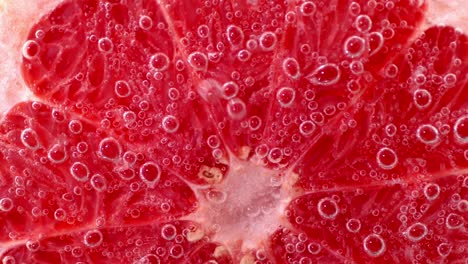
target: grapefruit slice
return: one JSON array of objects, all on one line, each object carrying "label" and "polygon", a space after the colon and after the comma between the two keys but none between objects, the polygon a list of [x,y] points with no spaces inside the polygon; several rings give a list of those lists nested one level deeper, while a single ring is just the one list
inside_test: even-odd
[{"label": "grapefruit slice", "polygon": [[423,1],[298,1],[172,1],[66,0],[34,23],[20,49],[22,77],[38,100],[19,103],[6,114],[0,125],[0,235],[2,263],[269,263],[432,263],[437,262],[462,263],[467,256],[467,228],[468,105],[463,99],[467,94],[467,36],[450,26],[433,26],[419,33],[427,6]]}]

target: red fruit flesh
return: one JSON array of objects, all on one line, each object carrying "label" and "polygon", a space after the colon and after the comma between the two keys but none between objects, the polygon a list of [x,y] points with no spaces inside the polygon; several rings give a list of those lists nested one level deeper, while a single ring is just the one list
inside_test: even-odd
[{"label": "red fruit flesh", "polygon": [[467,86],[468,41],[466,35],[450,26],[433,26],[418,35],[427,7],[423,1],[297,1],[167,1],[69,0],[61,3],[32,26],[21,50],[23,78],[38,100],[16,104],[3,118],[0,125],[0,251],[3,263],[252,263],[462,263],[468,257],[467,214],[468,123]]}]

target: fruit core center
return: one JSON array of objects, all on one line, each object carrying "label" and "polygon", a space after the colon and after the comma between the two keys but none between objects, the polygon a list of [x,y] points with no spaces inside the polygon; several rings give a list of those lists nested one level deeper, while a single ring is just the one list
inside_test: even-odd
[{"label": "fruit core center", "polygon": [[213,240],[220,242],[227,246],[232,253],[240,253],[266,246],[267,240],[283,223],[284,212],[290,198],[284,181],[285,177],[281,172],[269,169],[256,162],[235,160],[231,162],[230,170],[223,181],[199,192],[199,209],[189,218],[202,224],[204,231],[213,236]]}]

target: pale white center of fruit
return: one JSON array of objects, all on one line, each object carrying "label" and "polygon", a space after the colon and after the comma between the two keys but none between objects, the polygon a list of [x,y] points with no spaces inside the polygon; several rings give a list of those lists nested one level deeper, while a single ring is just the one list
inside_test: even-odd
[{"label": "pale white center of fruit", "polygon": [[285,181],[286,177],[279,172],[264,167],[256,162],[249,161],[233,160],[230,164],[230,169],[224,181],[209,188],[198,191],[199,201],[199,209],[191,215],[187,219],[200,223],[208,235],[213,235],[213,240],[223,243],[233,254],[265,246],[270,235],[287,222],[284,216],[285,209],[291,198]]}]

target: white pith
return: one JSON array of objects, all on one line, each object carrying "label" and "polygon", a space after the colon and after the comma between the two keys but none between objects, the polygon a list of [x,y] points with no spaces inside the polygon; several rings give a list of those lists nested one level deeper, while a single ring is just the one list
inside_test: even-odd
[{"label": "white pith", "polygon": [[[266,247],[270,236],[282,226],[288,225],[284,212],[292,197],[290,180],[292,175],[286,175],[279,171],[268,169],[255,159],[246,161],[235,158],[231,158],[229,171],[222,182],[206,188],[196,190],[199,204],[197,211],[183,218],[201,224],[205,234],[211,236],[213,240],[222,243],[234,255],[244,254],[251,250]],[[225,200],[217,201],[207,198],[210,191],[225,193]]]}]

